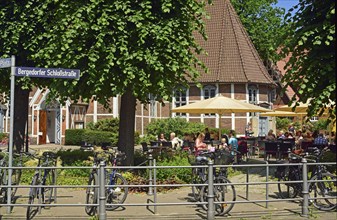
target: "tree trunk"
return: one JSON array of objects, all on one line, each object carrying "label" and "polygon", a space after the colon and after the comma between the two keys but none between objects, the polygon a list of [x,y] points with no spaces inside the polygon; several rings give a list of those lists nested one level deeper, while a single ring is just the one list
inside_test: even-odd
[{"label": "tree trunk", "polygon": [[134,144],[135,122],[135,117],[136,99],[132,93],[132,89],[128,89],[127,92],[122,95],[121,98],[120,118],[119,127],[118,149],[126,153],[126,157],[127,157],[124,165],[128,165],[133,166],[134,162]]},{"label": "tree trunk", "polygon": [[14,145],[17,152],[19,152],[23,149],[25,140],[25,137],[26,123],[28,123],[28,116],[29,94],[29,90],[24,90],[22,89],[20,83],[19,85],[15,85],[15,89],[14,110],[14,119],[13,140],[13,145]]}]

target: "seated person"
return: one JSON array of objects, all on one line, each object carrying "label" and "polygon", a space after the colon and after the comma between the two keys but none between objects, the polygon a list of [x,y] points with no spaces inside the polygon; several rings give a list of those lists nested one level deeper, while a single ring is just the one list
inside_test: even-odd
[{"label": "seated person", "polygon": [[161,142],[167,142],[167,140],[166,140],[164,135],[162,132],[159,136],[158,141]]},{"label": "seated person", "polygon": [[266,140],[269,141],[275,141],[276,139],[276,135],[274,134],[272,129],[270,129],[266,137]]},{"label": "seated person", "polygon": [[228,136],[225,134],[223,134],[221,138],[222,147],[219,148],[224,149],[228,150]]},{"label": "seated person", "polygon": [[318,135],[314,140],[314,144],[317,145],[324,145],[324,146],[328,145],[328,141],[323,135],[323,133],[319,133]]},{"label": "seated person", "polygon": [[211,140],[211,133],[210,133],[208,128],[205,128],[205,136],[204,140]]},{"label": "seated person", "polygon": [[183,144],[183,140],[179,139],[173,131],[171,134],[170,132],[170,140],[172,144],[172,148],[181,148]]},{"label": "seated person", "polygon": [[314,140],[314,137],[313,139],[312,135],[310,131],[307,131],[306,135],[303,137],[302,141],[309,142]]},{"label": "seated person", "polygon": [[205,135],[204,133],[200,133],[195,141],[195,144],[196,152],[204,150],[207,150],[207,146],[204,142]]},{"label": "seated person", "polygon": [[277,139],[284,139],[286,137],[283,131],[281,130],[278,135]]}]

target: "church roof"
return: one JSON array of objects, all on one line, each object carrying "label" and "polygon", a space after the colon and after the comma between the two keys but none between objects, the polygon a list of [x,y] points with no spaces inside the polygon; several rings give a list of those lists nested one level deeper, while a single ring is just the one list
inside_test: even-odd
[{"label": "church roof", "polygon": [[208,54],[208,56],[202,55],[200,58],[205,64],[209,70],[209,73],[204,73],[199,77],[197,81],[202,82],[246,83],[254,83],[276,85],[270,76],[240,20],[229,0],[216,0],[213,5],[208,6],[207,10],[211,18],[205,21],[206,31],[208,37],[207,41],[202,40],[200,36],[196,36],[197,39]]}]

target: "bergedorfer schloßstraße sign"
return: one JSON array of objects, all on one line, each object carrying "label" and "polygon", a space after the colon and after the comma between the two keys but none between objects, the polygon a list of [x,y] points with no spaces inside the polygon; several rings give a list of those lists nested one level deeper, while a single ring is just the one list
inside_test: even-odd
[{"label": "bergedorfer schlo\u00dfstra\u00dfe sign", "polygon": [[28,67],[16,67],[15,70],[15,76],[21,76],[21,77],[25,76],[32,77],[51,78],[59,78],[78,79],[80,76],[80,70],[78,69],[73,69],[53,68],[46,68]]}]

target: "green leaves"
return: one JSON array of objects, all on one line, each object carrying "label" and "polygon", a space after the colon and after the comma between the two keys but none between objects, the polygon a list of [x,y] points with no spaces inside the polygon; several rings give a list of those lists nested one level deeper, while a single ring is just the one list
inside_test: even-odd
[{"label": "green leaves", "polygon": [[283,24],[284,9],[272,6],[276,3],[276,0],[231,0],[231,1],[243,24],[245,28],[253,42],[259,54],[263,61],[271,61],[276,62],[278,59],[277,49],[283,44],[282,36],[286,30],[287,26]]},{"label": "green leaves", "polygon": [[332,121],[336,116],[336,104],[330,101],[336,99],[335,91],[336,87],[335,70],[335,25],[334,21],[335,17],[335,1],[331,0],[322,2],[318,1],[304,0],[299,2],[298,10],[290,20],[290,27],[287,33],[283,52],[285,56],[292,55],[286,66],[289,70],[284,77],[285,86],[291,86],[299,96],[300,101],[305,102],[310,98],[310,107],[307,112],[309,117],[317,114],[322,114],[324,109],[329,106],[330,111],[328,116]]}]

